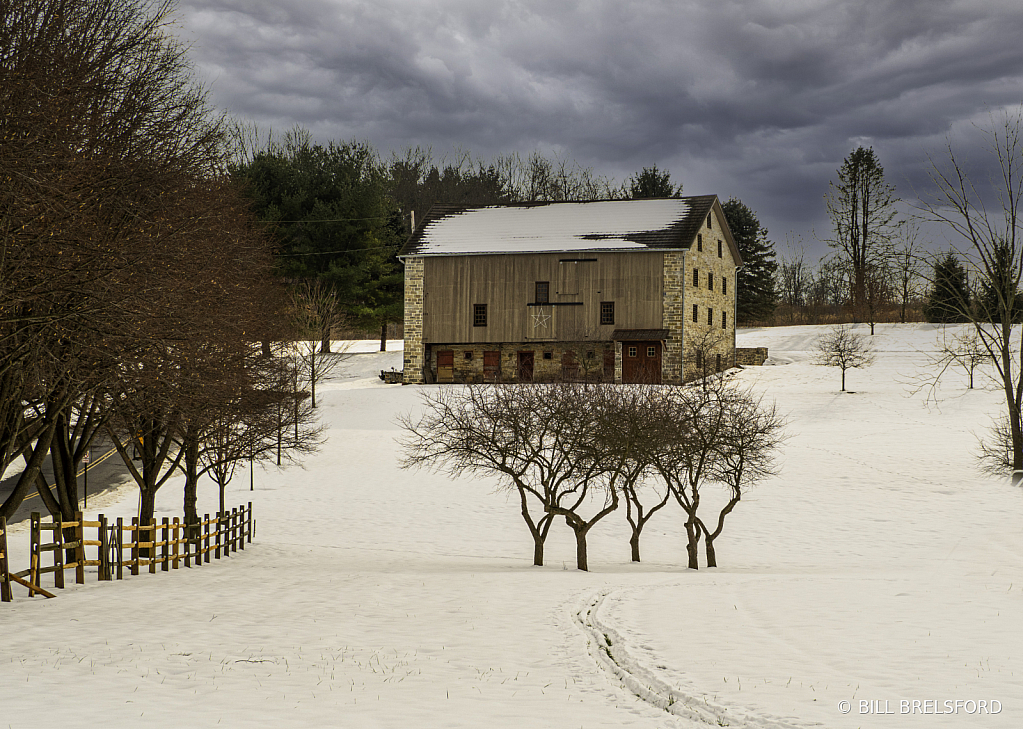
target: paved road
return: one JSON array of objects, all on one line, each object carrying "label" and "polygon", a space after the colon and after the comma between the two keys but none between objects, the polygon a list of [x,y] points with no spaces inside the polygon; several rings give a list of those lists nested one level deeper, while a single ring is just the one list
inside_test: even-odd
[{"label": "paved road", "polygon": [[[91,449],[91,462],[87,469],[88,491],[85,495],[85,468],[80,468],[78,477],[79,499],[79,507],[91,514],[92,510],[86,506],[86,500],[91,502],[94,497],[116,488],[132,478],[121,458],[108,440],[97,437]],[[45,514],[46,510],[37,491],[33,489],[14,515],[8,522],[12,524],[29,519],[31,512],[38,511]],[[4,502],[17,484],[20,473],[0,481],[0,503]],[[48,457],[42,467],[48,481],[52,483],[52,464]]]}]

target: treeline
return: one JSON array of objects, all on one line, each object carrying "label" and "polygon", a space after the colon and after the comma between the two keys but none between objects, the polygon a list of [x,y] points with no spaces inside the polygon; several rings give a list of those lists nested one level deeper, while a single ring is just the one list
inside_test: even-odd
[{"label": "treeline", "polygon": [[[156,493],[176,470],[186,473],[185,518],[190,527],[198,523],[195,502],[198,477],[206,472],[224,488],[239,460],[287,459],[315,446],[316,432],[304,394],[306,374],[279,347],[266,357],[258,343],[293,339],[288,294],[275,280],[272,241],[226,172],[231,147],[227,124],[208,104],[204,90],[193,83],[182,47],[168,30],[171,3],[145,0],[26,0],[0,3],[0,211],[3,257],[0,263],[0,471],[22,458],[26,464],[0,513],[9,518],[34,489],[52,516],[71,522],[78,507],[77,472],[95,437],[106,434],[140,487],[141,519],[152,519]],[[45,479],[41,468],[49,457],[55,478]]]}]

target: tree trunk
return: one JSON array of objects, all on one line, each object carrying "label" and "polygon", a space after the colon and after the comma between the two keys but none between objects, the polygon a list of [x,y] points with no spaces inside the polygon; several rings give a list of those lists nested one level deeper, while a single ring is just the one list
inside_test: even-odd
[{"label": "tree trunk", "polygon": [[534,555],[533,562],[534,566],[543,566],[544,562],[544,539],[538,534],[533,534],[534,542]]},{"label": "tree trunk", "polygon": [[271,344],[269,340],[262,340],[260,344],[261,344],[261,353],[262,357],[267,358],[272,357]]},{"label": "tree trunk", "polygon": [[382,352],[386,352],[387,328],[387,323],[386,321],[381,324],[380,350]]},{"label": "tree trunk", "polygon": [[694,517],[690,517],[687,521],[685,525],[687,536],[687,546],[688,568],[697,570],[699,569],[698,560],[698,545],[700,533],[700,528],[696,525]]},{"label": "tree trunk", "polygon": [[198,450],[198,437],[193,434],[186,436],[185,446],[185,465],[186,479],[184,489],[184,502],[183,507],[187,538],[192,539],[198,538],[200,529],[197,511]]},{"label": "tree trunk", "polygon": [[631,558],[633,562],[640,562],[640,531],[636,529],[633,529],[633,533],[630,539],[631,553]]},{"label": "tree trunk", "polygon": [[[151,523],[154,517],[155,511],[155,501],[156,491],[148,488],[140,489],[140,514],[139,523],[142,525],[147,525]],[[140,548],[140,556],[147,558],[151,556],[148,548]]]},{"label": "tree trunk", "polygon": [[714,545],[714,538],[709,535],[705,535],[705,547],[707,566],[708,568],[717,567],[715,550]]},{"label": "tree trunk", "polygon": [[845,379],[846,371],[843,367],[841,374],[842,383],[841,390],[843,392],[845,392]]},{"label": "tree trunk", "polygon": [[577,570],[588,571],[588,564],[587,551],[586,536],[588,529],[584,528],[574,528],[576,540]]},{"label": "tree trunk", "polygon": [[323,333],[321,341],[320,352],[322,354],[327,354],[331,353],[331,348],[330,337],[331,331],[328,326]]}]

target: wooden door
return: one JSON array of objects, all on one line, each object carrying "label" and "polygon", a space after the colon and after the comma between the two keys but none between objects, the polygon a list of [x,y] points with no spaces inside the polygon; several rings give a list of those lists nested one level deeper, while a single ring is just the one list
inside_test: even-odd
[{"label": "wooden door", "polygon": [[454,354],[453,350],[443,350],[437,352],[438,374],[438,382],[445,383],[451,383],[454,379],[453,366],[454,358]]},{"label": "wooden door", "polygon": [[500,351],[484,351],[484,366],[483,373],[485,382],[497,382],[500,378]]},{"label": "wooden door", "polygon": [[624,383],[661,384],[661,343],[656,341],[639,342],[627,341],[622,344],[622,378]]},{"label": "wooden door", "polygon": [[568,382],[580,380],[580,366],[573,351],[567,350],[562,355],[562,370],[561,372],[562,380]]},{"label": "wooden door", "polygon": [[532,382],[533,378],[534,364],[534,351],[518,351],[518,380],[521,382]]}]

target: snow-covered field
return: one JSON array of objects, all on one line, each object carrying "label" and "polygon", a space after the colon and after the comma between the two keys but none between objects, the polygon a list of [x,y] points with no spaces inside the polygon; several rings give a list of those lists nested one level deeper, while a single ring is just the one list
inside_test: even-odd
[{"label": "snow-covered field", "polygon": [[[203,568],[69,587],[52,600],[31,599],[16,585],[16,602],[0,606],[0,726],[508,727],[1023,727],[1023,493],[1004,482],[979,476],[972,461],[976,437],[999,407],[998,392],[965,389],[965,377],[953,372],[934,408],[908,385],[925,364],[936,333],[931,325],[882,326],[873,339],[882,352],[873,368],[848,373],[849,394],[839,394],[839,372],[808,364],[814,326],[742,331],[740,345],[770,347],[773,366],[746,369],[738,377],[776,400],[789,421],[782,473],[742,501],[718,542],[719,570],[686,571],[679,510],[655,519],[644,534],[642,565],[630,564],[625,518],[606,519],[589,537],[591,573],[575,571],[572,532],[559,522],[548,541],[546,568],[531,567],[532,545],[513,498],[487,482],[399,470],[395,416],[416,407],[419,388],[383,385],[375,373],[400,365],[401,351],[356,354],[343,375],[320,390],[329,443],[304,469],[256,471],[254,494],[246,472],[235,477],[228,503],[254,500],[258,541],[242,553]],[[133,515],[138,504],[130,486],[101,506],[107,515]],[[158,498],[159,514],[181,514],[181,483],[170,483]],[[27,562],[27,533],[19,525],[10,540],[17,570]],[[200,510],[216,510],[212,485],[201,496]],[[978,714],[978,700],[1001,713]]]}]

